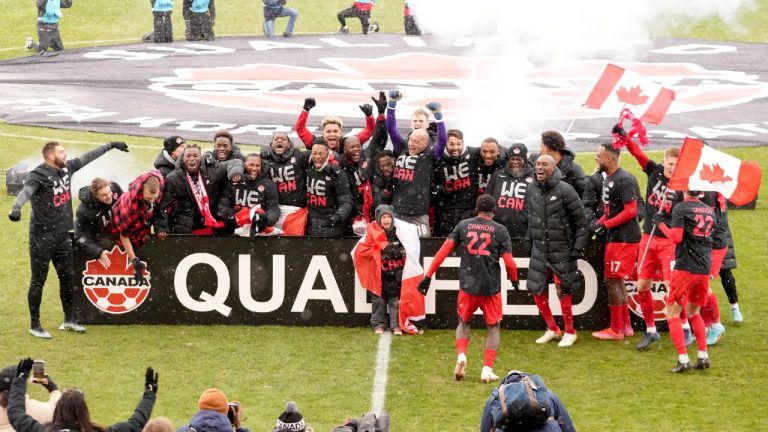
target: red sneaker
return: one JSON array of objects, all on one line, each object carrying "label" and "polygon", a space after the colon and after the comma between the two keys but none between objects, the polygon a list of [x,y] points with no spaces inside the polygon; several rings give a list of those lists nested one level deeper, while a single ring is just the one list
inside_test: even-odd
[{"label": "red sneaker", "polygon": [[610,327],[597,332],[592,333],[593,337],[603,340],[616,340],[618,341],[623,340],[624,335],[623,332],[616,332]]},{"label": "red sneaker", "polygon": [[627,324],[624,329],[623,333],[625,337],[633,337],[634,335],[634,331],[631,325]]}]

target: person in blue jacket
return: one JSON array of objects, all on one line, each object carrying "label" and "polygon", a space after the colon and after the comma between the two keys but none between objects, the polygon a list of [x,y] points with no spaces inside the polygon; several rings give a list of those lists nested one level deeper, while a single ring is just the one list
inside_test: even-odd
[{"label": "person in blue jacket", "polygon": [[293,33],[295,23],[298,17],[298,11],[295,9],[286,7],[286,0],[263,0],[264,25],[263,23],[264,34],[268,37],[275,37],[275,32],[274,28],[276,18],[281,17],[289,17],[289,19],[284,32],[282,33],[283,37],[291,37]]},{"label": "person in blue jacket", "polygon": [[144,40],[159,43],[168,43],[173,42],[173,36],[171,15],[173,7],[173,0],[150,0],[152,7],[154,22],[154,31],[150,34],[145,36]]},{"label": "person in blue jacket", "polygon": [[183,15],[186,25],[185,37],[187,41],[205,40],[210,41],[214,39],[214,33],[213,28],[215,24],[215,7],[214,0],[184,0],[183,5]]},{"label": "person in blue jacket", "polygon": [[44,55],[50,47],[56,54],[63,50],[63,43],[57,26],[62,15],[61,8],[68,8],[72,6],[72,0],[36,0],[38,13],[37,24],[38,38],[39,42],[36,44],[31,36],[27,37],[25,45],[25,49],[33,49],[40,55]]}]

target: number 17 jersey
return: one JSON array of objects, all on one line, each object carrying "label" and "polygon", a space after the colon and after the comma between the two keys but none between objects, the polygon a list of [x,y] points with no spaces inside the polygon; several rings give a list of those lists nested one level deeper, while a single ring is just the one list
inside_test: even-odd
[{"label": "number 17 jersey", "polygon": [[507,252],[511,253],[511,241],[507,229],[502,225],[486,217],[478,216],[460,222],[448,237],[455,245],[455,249],[461,260],[459,272],[461,289],[469,294],[483,296],[493,296],[501,290],[501,274],[500,257]]},{"label": "number 17 jersey", "polygon": [[701,201],[693,199],[694,200],[686,200],[675,205],[672,212],[672,228],[683,228],[682,242],[676,246],[675,257],[675,270],[684,270],[694,274],[709,274],[711,265],[712,237],[715,221],[713,209]]}]

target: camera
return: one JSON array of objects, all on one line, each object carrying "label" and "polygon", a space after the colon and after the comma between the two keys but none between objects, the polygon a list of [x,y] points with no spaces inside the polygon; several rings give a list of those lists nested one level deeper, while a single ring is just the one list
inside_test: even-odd
[{"label": "camera", "polygon": [[32,369],[32,377],[35,379],[41,380],[45,378],[45,361],[43,360],[36,360],[33,362]]},{"label": "camera", "polygon": [[235,425],[237,416],[237,412],[239,411],[239,404],[236,402],[230,402],[228,411],[227,416],[233,426]]}]

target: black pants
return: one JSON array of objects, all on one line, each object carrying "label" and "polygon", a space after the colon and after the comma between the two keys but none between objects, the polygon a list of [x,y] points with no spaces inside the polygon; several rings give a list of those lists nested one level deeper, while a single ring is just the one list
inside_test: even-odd
[{"label": "black pants", "polygon": [[210,41],[214,39],[214,35],[211,18],[209,12],[201,13],[190,12],[190,19],[186,21],[187,25],[185,35],[187,41],[205,40]]},{"label": "black pants", "polygon": [[48,24],[38,23],[38,35],[39,43],[36,45],[33,44],[33,48],[39,53],[41,54],[45,52],[50,48],[54,51],[62,51],[64,47],[61,38],[58,27],[58,24]]},{"label": "black pants", "polygon": [[392,329],[399,328],[399,306],[400,302],[399,298],[395,297],[384,299],[378,296],[371,294],[372,312],[370,322],[372,329],[375,329],[379,327],[386,329]]},{"label": "black pants", "polygon": [[360,19],[362,27],[362,34],[367,34],[368,33],[370,17],[370,11],[363,11],[353,6],[343,10],[338,13],[337,17],[342,27],[346,26],[345,18],[355,17]]},{"label": "black pants", "polygon": [[413,16],[408,15],[404,17],[404,27],[406,35],[421,35],[421,32]]},{"label": "black pants", "polygon": [[474,209],[438,209],[436,216],[435,229],[435,236],[440,237],[446,237],[451,233],[458,223],[465,219],[470,218],[474,216]]},{"label": "black pants", "polygon": [[171,12],[153,12],[154,18],[154,24],[153,41],[156,43],[168,43],[173,42],[172,22],[171,17]]},{"label": "black pants", "polygon": [[50,263],[52,260],[59,279],[60,291],[60,297],[65,317],[65,322],[77,320],[73,315],[73,250],[71,238],[68,232],[53,234],[36,234],[30,233],[29,240],[29,248],[31,272],[31,280],[28,295],[28,300],[31,323],[32,328],[40,324],[40,307],[43,290],[47,277]]},{"label": "black pants", "polygon": [[729,303],[732,304],[738,303],[738,296],[735,277],[733,275],[731,269],[721,269],[719,274],[720,276],[722,285],[726,293]]}]

